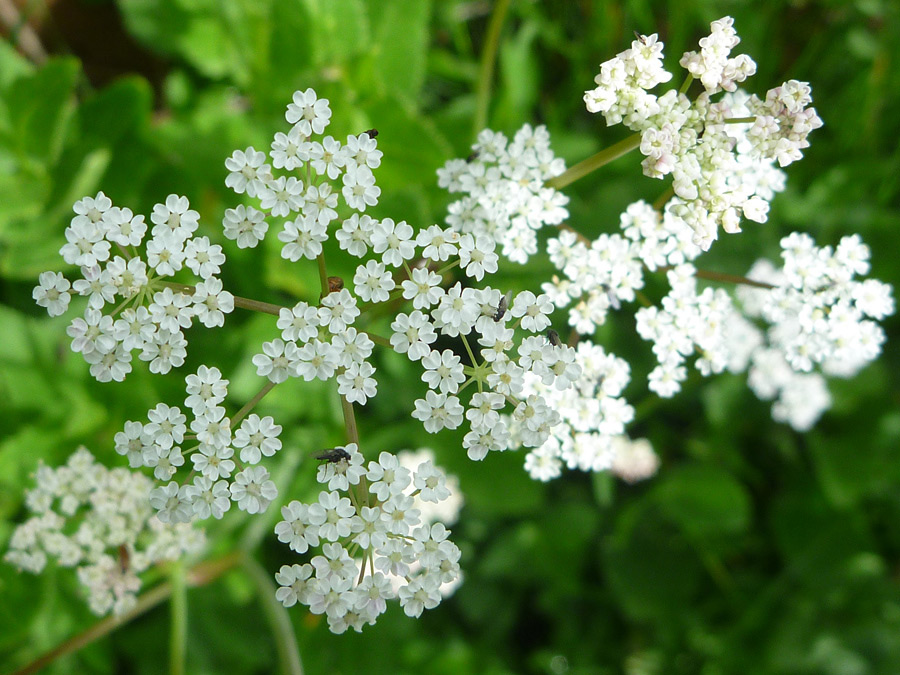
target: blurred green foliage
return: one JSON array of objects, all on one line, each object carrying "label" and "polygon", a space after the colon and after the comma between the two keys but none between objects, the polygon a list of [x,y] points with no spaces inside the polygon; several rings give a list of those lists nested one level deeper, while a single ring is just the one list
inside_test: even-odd
[{"label": "blurred green foliage", "polygon": [[[331,636],[318,617],[290,610],[307,673],[568,673],[579,674],[763,673],[888,674],[900,669],[900,414],[898,322],[892,318],[884,356],[855,380],[831,382],[835,406],[805,437],[771,421],[767,404],[756,400],[738,376],[694,381],[673,401],[646,400],[632,433],[649,438],[663,459],[659,476],[635,487],[574,473],[545,486],[528,480],[515,453],[469,463],[453,434],[430,437],[407,416],[422,385],[401,359],[379,355],[380,396],[359,417],[366,451],[432,446],[447,469],[458,474],[468,502],[453,533],[463,549],[464,584],[451,599],[416,622],[395,608],[361,635]],[[225,286],[239,295],[275,302],[317,297],[315,268],[284,263],[274,245],[242,252],[220,235],[221,213],[237,201],[224,186],[223,159],[246,144],[266,149],[293,90],[310,87],[332,100],[334,136],[376,127],[385,159],[377,174],[383,197],[375,213],[424,225],[441,221],[448,196],[437,189],[434,171],[448,158],[469,154],[479,59],[491,4],[472,0],[118,0],[70,1],[70,12],[116,11],[147,61],[162,62],[162,78],[108,56],[115,78],[98,87],[64,41],[40,68],[20,56],[9,40],[0,43],[0,550],[24,512],[23,491],[39,460],[58,465],[81,442],[109,465],[123,462],[112,450],[112,434],[158,401],[177,401],[182,385],[178,377],[150,377],[139,365],[124,384],[97,385],[68,346],[65,317],[48,320],[30,301],[37,273],[62,266],[57,254],[74,200],[102,189],[117,203],[145,213],[171,192],[188,195],[206,234],[226,246]],[[809,231],[822,245],[858,231],[873,250],[873,276],[897,285],[900,214],[900,7],[890,0],[670,1],[514,0],[503,29],[489,118],[492,127],[511,133],[525,122],[548,124],[557,152],[574,162],[623,137],[584,110],[581,99],[600,63],[628,46],[633,31],[661,33],[670,69],[719,16],[730,14],[760,72],[749,84],[758,94],[788,78],[810,81],[824,128],[815,133],[805,159],[789,168],[789,190],[775,200],[769,223],[719,240],[705,263],[708,268],[740,274],[791,230]],[[214,585],[190,591],[189,673],[273,673],[276,652],[254,588],[236,571]],[[35,578],[0,564],[0,668],[20,666],[92,623],[70,573],[57,569]],[[276,472],[284,497],[303,498],[315,490],[307,451],[341,441],[340,405],[332,388],[294,382],[279,386],[261,405],[285,427],[284,463]],[[169,614],[160,608],[47,670],[55,673],[164,672]],[[632,155],[571,186],[571,224],[589,235],[616,229],[620,210],[636,198],[654,199],[665,187],[643,177]],[[239,407],[260,386],[248,358],[275,332],[272,320],[235,313],[215,336],[195,328],[186,373],[202,362],[218,365],[233,382],[230,404]],[[248,540],[269,572],[296,559],[267,532],[278,513],[274,507],[261,525],[232,514],[209,530],[221,551]],[[625,311],[601,331],[603,344],[633,363],[632,403],[643,401],[651,356]],[[503,267],[502,284],[527,288],[550,267],[538,258],[533,268]]]}]

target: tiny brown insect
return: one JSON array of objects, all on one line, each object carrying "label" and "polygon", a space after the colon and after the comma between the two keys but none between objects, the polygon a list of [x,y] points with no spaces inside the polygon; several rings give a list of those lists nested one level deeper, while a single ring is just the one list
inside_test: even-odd
[{"label": "tiny brown insect", "polygon": [[468,163],[470,163],[476,159],[478,158],[480,153],[478,151],[474,151],[469,155],[468,155],[465,161]]},{"label": "tiny brown insect", "polygon": [[344,288],[344,282],[342,278],[337,276],[331,276],[327,278],[329,293],[338,292]]},{"label": "tiny brown insect", "polygon": [[559,335],[553,328],[547,330],[546,336],[551,345],[558,347],[562,345]]},{"label": "tiny brown insect", "polygon": [[364,132],[362,132],[366,134],[371,138],[369,139],[373,139],[377,137],[379,132],[375,127]]},{"label": "tiny brown insect", "polygon": [[118,561],[120,572],[125,575],[128,571],[130,566],[130,554],[127,546],[123,544],[118,547]]},{"label": "tiny brown insect", "polygon": [[349,453],[342,448],[329,448],[315,455],[315,459],[332,463],[336,463],[342,461],[350,461],[351,457]]}]

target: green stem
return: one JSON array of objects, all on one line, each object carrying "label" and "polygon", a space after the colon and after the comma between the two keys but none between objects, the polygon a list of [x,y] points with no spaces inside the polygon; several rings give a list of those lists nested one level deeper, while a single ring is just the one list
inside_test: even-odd
[{"label": "green stem", "polygon": [[177,560],[172,566],[170,578],[172,592],[170,603],[171,609],[170,646],[170,675],[184,675],[185,669],[187,638],[187,592],[185,570],[181,562]]},{"label": "green stem", "polygon": [[[133,608],[119,616],[110,616],[101,620],[78,635],[74,636],[30,663],[15,671],[11,675],[29,675],[39,672],[60,658],[75,652],[107,635],[166,600],[172,593],[172,584],[167,582],[157,586],[138,597]],[[211,583],[238,564],[240,557],[240,553],[231,553],[220,558],[199,563],[192,568],[187,576],[187,582],[191,587],[201,586]]]},{"label": "green stem", "polygon": [[[278,316],[282,306],[233,295],[234,306],[273,315]],[[193,294],[197,289],[193,286],[170,281],[158,281],[162,285],[167,286],[184,293],[189,293]]]},{"label": "green stem", "polygon": [[[742,276],[700,269],[696,269],[694,276],[698,278],[721,282],[739,284],[768,289],[773,289],[777,286],[765,282],[757,281]],[[657,269],[663,272],[672,269],[672,266],[662,266]]]},{"label": "green stem", "polygon": [[324,251],[317,256],[318,267],[323,298],[329,294],[329,289],[327,273],[324,255]]},{"label": "green stem", "polygon": [[481,56],[479,73],[476,92],[476,110],[473,122],[473,135],[477,137],[478,133],[486,127],[495,65],[501,30],[510,4],[510,0],[496,0],[488,26],[483,50]]},{"label": "green stem", "polygon": [[579,179],[635,149],[639,147],[641,140],[640,133],[636,133],[603,150],[571,167],[563,173],[545,182],[545,186],[557,189],[565,187]]},{"label": "green stem", "polygon": [[266,383],[257,394],[234,415],[231,420],[231,425],[233,429],[259,402],[266,394],[274,388],[275,382],[267,381]]},{"label": "green stem", "polygon": [[753,123],[757,120],[755,116],[749,116],[745,117],[740,117],[730,118],[723,120],[723,123],[728,124],[734,124]]},{"label": "green stem", "polygon": [[653,204],[652,208],[657,211],[661,211],[665,205],[675,194],[674,186],[670,186],[667,190],[662,193]]},{"label": "green stem", "polygon": [[383,337],[366,331],[361,331],[371,339],[374,343],[390,348],[394,348],[389,339]]},{"label": "green stem", "polygon": [[693,76],[690,74],[688,74],[684,82],[679,90],[679,94],[685,94],[694,80]]},{"label": "green stem", "polygon": [[289,616],[285,608],[276,598],[276,589],[269,575],[257,560],[248,555],[242,559],[242,566],[257,588],[258,597],[272,634],[277,650],[282,673],[286,675],[302,675],[303,671],[294,629]]}]

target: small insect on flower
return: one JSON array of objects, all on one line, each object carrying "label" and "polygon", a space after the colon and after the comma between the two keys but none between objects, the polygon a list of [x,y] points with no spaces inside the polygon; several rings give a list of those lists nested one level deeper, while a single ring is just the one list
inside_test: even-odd
[{"label": "small insect on flower", "polygon": [[512,294],[512,291],[508,291],[504,297],[500,301],[496,312],[493,317],[494,322],[500,322],[506,314]]},{"label": "small insect on flower", "polygon": [[551,345],[555,347],[560,347],[562,344],[559,335],[553,328],[547,330],[546,336]]},{"label": "small insect on flower", "polygon": [[130,563],[130,553],[127,546],[123,544],[118,547],[118,561],[120,572],[124,575],[129,571]]},{"label": "small insect on flower", "polygon": [[478,158],[480,153],[476,150],[471,153],[467,157],[465,161],[468,163],[472,163],[474,161]]},{"label": "small insect on flower", "polygon": [[341,461],[345,461],[349,462],[351,458],[350,454],[342,448],[329,448],[315,455],[315,459],[332,463],[337,463]]},{"label": "small insect on flower", "polygon": [[370,139],[373,139],[377,137],[379,132],[375,127],[364,132],[362,133],[364,133],[370,137]]}]

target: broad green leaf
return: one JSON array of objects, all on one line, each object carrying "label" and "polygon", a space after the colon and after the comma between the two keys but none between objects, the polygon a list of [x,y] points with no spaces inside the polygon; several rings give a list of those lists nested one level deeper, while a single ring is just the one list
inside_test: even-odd
[{"label": "broad green leaf", "polygon": [[74,58],[63,58],[50,61],[30,77],[22,77],[13,82],[6,93],[12,145],[21,156],[47,165],[56,160],[62,148],[69,121],[75,108],[74,89],[79,73],[79,64]]},{"label": "broad green leaf", "polygon": [[374,41],[373,54],[375,62],[375,74],[384,90],[402,96],[415,104],[424,79],[428,44],[428,29],[431,10],[431,0],[396,0],[389,3],[378,3],[377,12],[371,12],[374,25]]},{"label": "broad green leaf", "polygon": [[705,537],[740,533],[748,527],[750,519],[750,499],[744,487],[727,471],[711,465],[696,464],[672,469],[664,476],[652,493],[662,513],[690,536]]},{"label": "broad green leaf", "polygon": [[314,58],[316,65],[333,71],[329,74],[334,77],[340,74],[340,70],[333,70],[348,63],[352,58],[365,51],[371,44],[371,31],[366,9],[361,0],[304,0],[310,16],[311,24],[308,30],[311,35],[314,48]]}]

